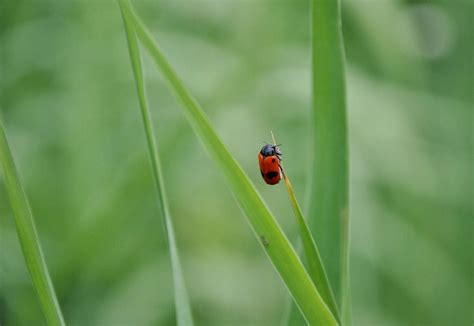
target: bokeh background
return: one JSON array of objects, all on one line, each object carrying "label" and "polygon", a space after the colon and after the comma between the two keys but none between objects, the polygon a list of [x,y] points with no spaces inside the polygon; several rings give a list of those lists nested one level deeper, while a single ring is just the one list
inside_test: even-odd
[{"label": "bokeh background", "polygon": [[[0,107],[15,158],[26,187],[49,268],[66,320],[71,325],[171,325],[175,322],[169,261],[161,221],[155,202],[153,182],[119,8],[115,1],[4,1],[0,2]],[[473,97],[473,2],[469,0],[398,1],[344,0],[342,17],[347,63],[348,112],[350,149],[351,270],[354,325],[473,325]],[[261,192],[292,242],[296,242],[297,230],[284,187],[268,187],[260,179],[256,154],[272,129],[283,146],[285,166],[301,201],[307,203],[310,136],[310,42],[308,1],[274,1],[163,0],[133,2],[179,74],[206,111],[216,129]],[[285,317],[290,297],[252,233],[219,172],[196,139],[148,56],[144,55],[150,101],[178,243],[196,321],[200,325],[279,325]],[[0,179],[0,324],[5,325],[41,325],[45,323],[26,269],[2,179]]]}]

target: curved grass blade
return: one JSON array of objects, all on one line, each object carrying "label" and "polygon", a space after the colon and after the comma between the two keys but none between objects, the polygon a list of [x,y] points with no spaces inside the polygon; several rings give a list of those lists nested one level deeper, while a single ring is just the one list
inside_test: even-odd
[{"label": "curved grass blade", "polygon": [[161,165],[159,160],[158,151],[151,120],[146,96],[144,79],[142,69],[139,49],[134,28],[124,13],[124,5],[122,0],[120,3],[128,45],[138,96],[144,125],[154,178],[158,198],[157,201],[164,221],[165,231],[168,241],[174,284],[174,289],[176,316],[178,325],[193,325],[193,318],[188,296],[186,289],[178,252],[172,221],[169,210],[161,170]]},{"label": "curved grass blade", "polygon": [[185,88],[155,42],[153,38],[133,11],[128,2],[122,1],[126,4],[124,14],[132,21],[139,39],[149,53],[171,88],[182,103],[185,116],[200,140],[226,178],[230,188],[243,210],[257,238],[284,282],[306,320],[311,325],[319,324],[332,325],[338,324],[329,309],[322,299],[291,245],[248,177],[224,145],[212,127],[203,111]]},{"label": "curved grass blade", "polygon": [[309,208],[309,221],[311,229],[317,240],[318,245],[331,284],[341,308],[342,320],[346,319],[346,313],[349,302],[348,286],[348,156],[345,87],[344,54],[342,40],[340,6],[340,0],[312,0],[312,74],[314,158],[312,171],[311,198]]},{"label": "curved grass blade", "polygon": [[15,219],[16,227],[18,236],[26,263],[29,272],[43,312],[47,321],[48,325],[65,325],[62,314],[47,267],[41,248],[32,213],[24,190],[19,177],[7,140],[1,119],[0,120],[0,161],[2,163],[6,189],[9,197],[11,206]]}]

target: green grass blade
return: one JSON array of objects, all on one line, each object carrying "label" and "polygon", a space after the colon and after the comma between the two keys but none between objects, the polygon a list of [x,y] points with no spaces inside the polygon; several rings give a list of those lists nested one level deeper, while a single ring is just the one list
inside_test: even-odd
[{"label": "green grass blade", "polygon": [[341,315],[344,320],[345,313],[349,298],[347,294],[348,256],[348,156],[345,87],[344,54],[342,41],[340,7],[340,0],[312,0],[312,86],[314,122],[314,153],[311,197],[309,209],[310,225],[317,242],[331,284],[337,299],[342,308]]},{"label": "green grass blade", "polygon": [[291,245],[248,177],[224,145],[212,127],[201,108],[184,87],[176,74],[164,56],[151,35],[128,4],[125,9],[125,14],[133,22],[137,35],[149,53],[171,88],[182,103],[186,118],[218,167],[224,174],[233,193],[243,210],[257,238],[292,295],[296,303],[309,324],[335,325],[336,321],[329,309],[322,299]]},{"label": "green grass blade", "polygon": [[[300,235],[308,267],[308,271],[310,276],[322,297],[338,322],[340,323],[340,318],[336,302],[323,264],[316,244],[310,230],[297,199],[290,180],[285,171],[281,161],[280,166],[283,178],[295,216],[300,231]],[[272,131],[271,134],[274,145],[278,144]]]},{"label": "green grass blade", "polygon": [[133,26],[129,21],[124,13],[124,3],[122,0],[120,4],[122,12],[130,56],[143,120],[156,188],[158,197],[157,201],[163,217],[165,226],[165,233],[167,237],[171,261],[173,277],[177,324],[180,325],[193,325],[193,318],[188,296],[186,289],[178,252],[172,221],[169,210],[161,170],[161,165],[159,160],[157,144],[156,143],[148,106],[145,89],[145,84],[142,69],[140,54],[135,32]]},{"label": "green grass blade", "polygon": [[16,227],[18,236],[29,273],[40,302],[41,307],[49,325],[65,325],[61,310],[49,275],[38,237],[32,213],[24,190],[15,166],[14,161],[7,140],[1,119],[0,120],[0,158],[3,168],[3,173],[7,192],[10,200],[11,206],[15,219]]},{"label": "green grass blade", "polygon": [[323,265],[319,252],[308,225],[304,217],[300,206],[295,195],[293,188],[289,179],[283,169],[282,170],[283,178],[298,225],[308,267],[308,271],[310,276],[317,288],[323,299],[326,303],[334,316],[340,324],[338,308]]}]

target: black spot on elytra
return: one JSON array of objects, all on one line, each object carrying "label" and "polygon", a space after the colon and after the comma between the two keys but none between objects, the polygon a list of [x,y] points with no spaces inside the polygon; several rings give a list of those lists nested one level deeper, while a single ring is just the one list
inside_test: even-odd
[{"label": "black spot on elytra", "polygon": [[273,163],[277,162],[276,161],[273,157],[272,162]]},{"label": "black spot on elytra", "polygon": [[269,179],[272,179],[278,176],[278,172],[272,171],[266,173],[266,177]]}]

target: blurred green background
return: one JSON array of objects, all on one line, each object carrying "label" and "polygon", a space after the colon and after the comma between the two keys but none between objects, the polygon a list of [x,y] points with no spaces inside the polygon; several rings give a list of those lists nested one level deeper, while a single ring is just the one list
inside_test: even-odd
[{"label": "blurred green background", "polygon": [[[115,1],[5,1],[0,1],[0,107],[12,148],[32,206],[46,259],[67,322],[71,325],[171,325],[175,322],[169,261],[162,226],[154,198],[153,182],[119,8]],[[344,0],[342,17],[346,53],[350,152],[351,275],[354,325],[473,325],[473,115],[473,2],[469,0],[398,1]],[[180,75],[206,111],[220,135],[257,186],[291,240],[296,243],[297,230],[284,187],[269,187],[262,182],[257,165],[257,152],[273,130],[282,146],[285,166],[304,207],[307,202],[310,150],[310,40],[309,1],[274,1],[163,0],[133,2]],[[178,243],[196,321],[200,325],[279,325],[285,316],[290,297],[250,230],[223,179],[190,130],[173,97],[144,53],[149,96]],[[2,179],[0,177],[0,324],[5,325],[41,325],[45,323],[25,266]]]}]

